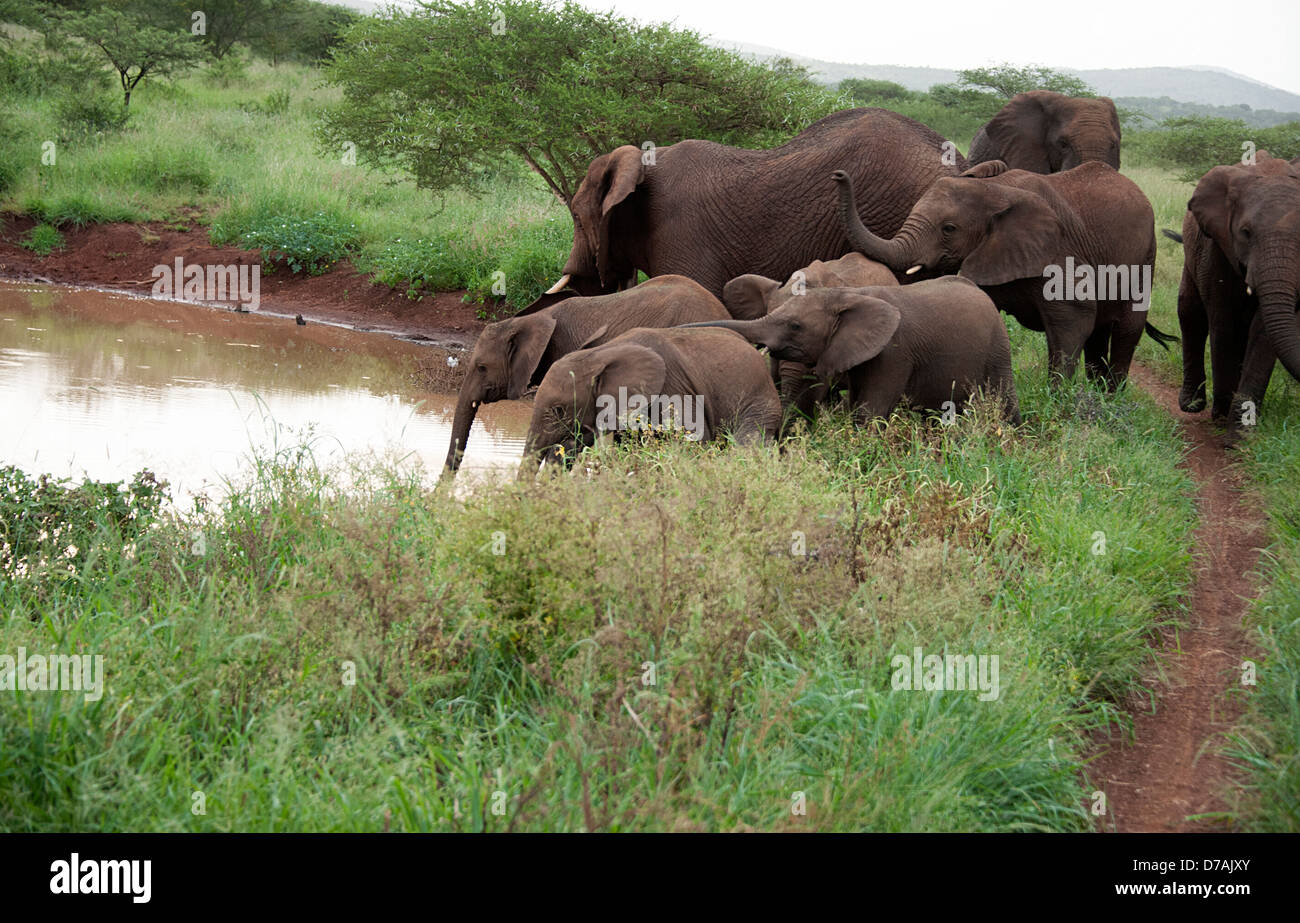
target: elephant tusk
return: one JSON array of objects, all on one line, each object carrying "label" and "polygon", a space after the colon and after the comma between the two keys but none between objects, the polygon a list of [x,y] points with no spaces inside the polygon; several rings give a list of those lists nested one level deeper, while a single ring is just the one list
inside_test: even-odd
[{"label": "elephant tusk", "polygon": [[1251,286],[1247,285],[1246,290],[1248,295],[1253,296],[1253,290]]},{"label": "elephant tusk", "polygon": [[549,295],[558,293],[568,285],[571,279],[571,274],[565,274],[551,287],[544,294]]},{"label": "elephant tusk", "polygon": [[919,271],[923,268],[923,264],[917,264],[906,270],[906,274],[910,275],[914,274]]}]

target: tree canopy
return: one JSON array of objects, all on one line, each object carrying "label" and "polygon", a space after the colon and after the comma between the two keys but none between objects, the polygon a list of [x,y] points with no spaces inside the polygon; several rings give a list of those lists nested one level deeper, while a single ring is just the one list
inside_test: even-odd
[{"label": "tree canopy", "polygon": [[522,158],[567,204],[594,157],[628,143],[647,149],[693,137],[740,145],[765,146],[784,141],[815,120],[844,106],[844,98],[814,83],[804,69],[785,61],[762,65],[704,43],[698,34],[662,25],[642,25],[608,12],[593,12],[573,2],[539,3],[526,0],[426,0],[417,11],[389,10],[384,17],[367,17],[351,27],[336,50],[325,79],[343,89],[344,101],[326,113],[319,135],[325,146],[342,151],[349,143],[367,161],[404,168],[426,189],[471,186],[505,157]]}]

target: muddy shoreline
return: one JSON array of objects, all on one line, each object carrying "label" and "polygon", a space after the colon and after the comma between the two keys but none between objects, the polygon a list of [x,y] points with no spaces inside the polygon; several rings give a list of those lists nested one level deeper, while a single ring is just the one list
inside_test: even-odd
[{"label": "muddy shoreline", "polygon": [[[261,265],[258,251],[210,245],[206,228],[194,222],[115,223],[63,229],[65,246],[43,258],[23,248],[18,241],[38,222],[28,216],[0,215],[0,278],[11,281],[62,284],[153,298],[153,266],[173,264],[178,258],[189,264]],[[464,292],[441,292],[412,300],[402,291],[372,282],[346,261],[341,261],[320,276],[293,273],[282,267],[260,277],[260,313],[339,325],[360,331],[387,334],[457,352],[469,348],[485,325],[474,306],[463,301]],[[225,307],[219,303],[203,303],[216,310]]]}]

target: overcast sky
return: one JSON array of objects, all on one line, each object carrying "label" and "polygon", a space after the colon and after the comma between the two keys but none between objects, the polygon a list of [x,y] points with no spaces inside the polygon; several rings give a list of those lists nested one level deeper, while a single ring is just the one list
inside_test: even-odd
[{"label": "overcast sky", "polygon": [[[1293,0],[1098,0],[1059,5],[1059,11],[1044,12],[1051,4],[1024,0],[811,0],[579,0],[591,9],[611,9],[640,21],[669,21],[720,39],[770,46],[796,54],[836,62],[962,68],[1009,61],[1078,69],[1202,65],[1219,67],[1300,94],[1300,2]],[[1238,24],[1226,19],[1234,10],[1241,14]]]}]

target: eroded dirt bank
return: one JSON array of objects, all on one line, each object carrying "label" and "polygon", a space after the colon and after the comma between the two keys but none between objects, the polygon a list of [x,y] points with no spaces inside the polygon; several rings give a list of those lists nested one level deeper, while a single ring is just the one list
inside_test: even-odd
[{"label": "eroded dirt bank", "polygon": [[[257,251],[210,245],[206,228],[196,225],[115,223],[63,229],[65,247],[43,258],[19,246],[20,239],[36,222],[31,218],[0,215],[0,278],[105,287],[147,296],[153,288],[153,266],[172,265],[177,257],[187,264],[258,265],[261,259]],[[356,328],[421,339],[453,349],[471,345],[484,325],[473,306],[462,301],[463,292],[440,293],[412,301],[404,292],[373,283],[344,260],[319,277],[292,273],[283,267],[260,278],[261,310],[352,326]]]}]

